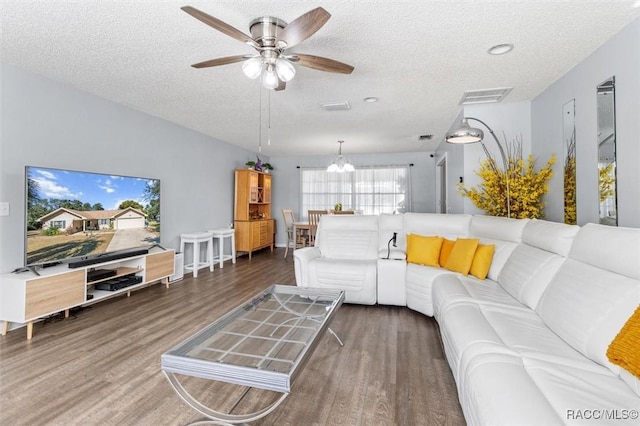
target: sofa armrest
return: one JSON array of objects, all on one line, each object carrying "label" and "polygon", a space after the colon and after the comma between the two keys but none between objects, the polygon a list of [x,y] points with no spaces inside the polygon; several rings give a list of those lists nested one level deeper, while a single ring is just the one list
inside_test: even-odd
[{"label": "sofa armrest", "polygon": [[308,287],[308,277],[309,263],[314,259],[321,257],[321,250],[317,247],[305,247],[294,251],[293,255],[294,259],[294,268],[296,283],[297,286]]}]

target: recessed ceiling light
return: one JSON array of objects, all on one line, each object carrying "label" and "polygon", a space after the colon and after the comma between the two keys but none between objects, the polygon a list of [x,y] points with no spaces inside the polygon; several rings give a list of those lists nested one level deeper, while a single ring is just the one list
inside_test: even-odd
[{"label": "recessed ceiling light", "polygon": [[507,44],[509,43],[505,44],[499,44],[494,46],[489,49],[488,48],[488,53],[492,55],[500,55],[505,54],[509,52],[514,48],[513,44]]},{"label": "recessed ceiling light", "polygon": [[379,98],[375,97],[365,97],[363,100],[368,103],[373,103],[378,102]]},{"label": "recessed ceiling light", "polygon": [[633,4],[633,7],[636,8],[640,7],[640,0],[639,0],[637,1]]}]

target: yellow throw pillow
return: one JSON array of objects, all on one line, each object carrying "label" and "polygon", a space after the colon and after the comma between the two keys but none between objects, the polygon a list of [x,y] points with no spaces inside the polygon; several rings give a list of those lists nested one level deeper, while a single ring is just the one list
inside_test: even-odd
[{"label": "yellow throw pillow", "polygon": [[479,243],[479,239],[466,239],[458,238],[455,243],[453,248],[445,264],[445,268],[452,271],[460,273],[464,275],[468,275],[471,265],[473,261],[474,255]]},{"label": "yellow throw pillow", "polygon": [[485,245],[479,244],[474,256],[470,269],[469,273],[474,276],[482,280],[484,280],[488,274],[491,264],[495,248],[495,245]]},{"label": "yellow throw pillow", "polygon": [[625,324],[609,346],[606,354],[610,362],[623,368],[636,377],[640,379],[640,304],[635,311]]},{"label": "yellow throw pillow", "polygon": [[444,239],[443,242],[440,253],[439,260],[439,265],[443,268],[446,263],[447,259],[448,259],[453,248],[455,243],[455,241]]},{"label": "yellow throw pillow", "polygon": [[438,262],[441,248],[444,238],[435,236],[424,236],[416,234],[407,234],[407,262],[428,266],[439,266]]}]

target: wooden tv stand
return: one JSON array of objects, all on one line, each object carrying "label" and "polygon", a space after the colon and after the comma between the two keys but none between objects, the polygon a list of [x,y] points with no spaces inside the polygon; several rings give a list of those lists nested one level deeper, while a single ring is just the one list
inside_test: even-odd
[{"label": "wooden tv stand", "polygon": [[[27,323],[27,340],[33,337],[33,321],[64,311],[67,318],[71,308],[88,305],[123,294],[130,295],[131,291],[162,281],[169,287],[168,278],[174,274],[174,250],[159,251],[156,247],[149,253],[72,269],[65,264],[38,270],[39,276],[30,271],[0,275],[0,321],[4,321],[1,334],[6,336],[10,322]],[[114,282],[128,277],[139,282],[124,288],[110,291],[96,289],[94,285],[109,281]],[[116,271],[114,275],[104,278],[88,281],[87,272],[96,269],[108,269]]]}]

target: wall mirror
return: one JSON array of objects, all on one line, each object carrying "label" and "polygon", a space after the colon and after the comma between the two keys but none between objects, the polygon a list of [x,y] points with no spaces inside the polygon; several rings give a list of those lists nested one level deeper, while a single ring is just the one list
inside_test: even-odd
[{"label": "wall mirror", "polygon": [[563,105],[563,127],[564,149],[564,222],[568,224],[577,224],[576,188],[576,149],[575,126],[575,100],[573,99]]},{"label": "wall mirror", "polygon": [[617,226],[617,222],[616,159],[615,105],[615,77],[611,77],[597,86],[597,120],[598,142],[598,161],[599,211],[599,222],[606,225]]}]

